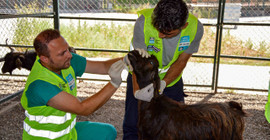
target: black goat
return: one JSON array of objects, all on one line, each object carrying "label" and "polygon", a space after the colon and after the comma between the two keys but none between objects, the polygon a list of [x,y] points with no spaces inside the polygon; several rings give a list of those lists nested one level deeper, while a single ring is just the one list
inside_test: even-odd
[{"label": "black goat", "polygon": [[9,72],[11,76],[12,75],[12,71],[17,68],[19,69],[24,68],[28,70],[32,70],[31,69],[36,58],[36,52],[34,50],[23,52],[15,52],[13,48],[9,47],[11,51],[12,52],[7,53],[3,58],[0,58],[0,62],[4,62],[2,69],[2,73],[4,73]]},{"label": "black goat", "polygon": [[[28,70],[32,70],[31,69],[36,59],[37,54],[36,53],[34,50],[29,50],[31,51],[26,50],[25,52],[15,52],[15,50],[13,48],[9,47],[11,51],[12,52],[7,53],[3,58],[0,58],[0,62],[4,62],[2,69],[2,73],[4,73],[9,72],[11,76],[12,75],[12,71],[17,68],[19,69],[24,68]],[[72,47],[70,47],[69,50],[71,52],[76,53],[75,49]]]},{"label": "black goat", "polygon": [[153,55],[149,58],[142,58],[138,52],[135,50],[128,53],[128,57],[133,68],[133,74],[135,74],[137,81],[132,81],[138,83],[140,89],[151,83],[154,85],[154,96],[150,102],[140,101],[138,103],[138,109],[139,115],[138,121],[139,139],[142,140],[243,140],[244,122],[244,117],[248,115],[242,110],[242,105],[236,102],[232,101],[224,103],[210,103],[187,105],[177,102],[158,92],[160,84],[160,79],[158,75],[158,60]]}]

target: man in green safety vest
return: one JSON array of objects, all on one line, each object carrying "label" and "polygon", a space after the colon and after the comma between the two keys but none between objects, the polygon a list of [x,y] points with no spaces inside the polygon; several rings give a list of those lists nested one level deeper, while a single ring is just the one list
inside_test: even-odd
[{"label": "man in green safety vest", "polygon": [[[184,97],[185,95],[183,89],[182,73],[190,57],[198,51],[200,42],[204,31],[202,23],[193,15],[189,13],[186,3],[182,0],[160,0],[154,9],[145,9],[138,12],[139,16],[135,24],[133,38],[130,46],[130,50],[141,48],[145,50],[150,54],[156,56],[159,62],[159,75],[161,79],[160,88],[160,94],[164,94],[173,99],[180,102],[184,102]],[[125,113],[123,125],[124,140],[133,140],[138,139],[137,120],[138,113],[137,108],[137,99],[147,101],[151,101],[153,94],[152,89],[153,87],[150,83],[144,90],[136,91],[138,89],[133,89],[132,82],[132,74],[129,74],[127,80],[127,87]]]},{"label": "man in green safety vest", "polygon": [[269,84],[268,97],[268,101],[265,106],[265,116],[268,122],[270,123],[270,82],[269,80]]},{"label": "man in green safety vest", "polygon": [[[97,140],[114,140],[117,134],[115,128],[111,124],[92,122],[88,121],[82,122],[76,122],[76,115],[90,115],[108,101],[118,88],[122,82],[121,73],[125,66],[122,58],[118,58],[105,61],[96,61],[86,60],[86,58],[69,52],[69,45],[61,35],[59,31],[52,29],[47,29],[38,34],[34,41],[34,47],[38,56],[34,64],[27,80],[21,100],[21,104],[25,110],[25,115],[26,117],[23,123],[23,140],[48,140],[52,139],[63,140],[82,140],[86,139]],[[108,74],[111,79],[101,90],[92,96],[80,102],[76,97],[77,93],[77,88],[76,77],[81,76],[84,72],[89,73],[104,74]]]}]

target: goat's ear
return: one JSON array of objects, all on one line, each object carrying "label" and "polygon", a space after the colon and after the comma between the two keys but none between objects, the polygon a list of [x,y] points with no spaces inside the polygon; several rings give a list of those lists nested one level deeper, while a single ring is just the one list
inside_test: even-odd
[{"label": "goat's ear", "polygon": [[15,62],[17,68],[21,70],[22,65],[22,61],[21,61],[20,57],[18,57]]},{"label": "goat's ear", "polygon": [[151,72],[151,79],[155,79],[155,75],[156,77],[155,73],[156,72]]},{"label": "goat's ear", "polygon": [[0,62],[5,61],[5,57],[1,58],[0,57]]},{"label": "goat's ear", "polygon": [[27,48],[24,54],[27,54],[28,52],[28,48]]}]

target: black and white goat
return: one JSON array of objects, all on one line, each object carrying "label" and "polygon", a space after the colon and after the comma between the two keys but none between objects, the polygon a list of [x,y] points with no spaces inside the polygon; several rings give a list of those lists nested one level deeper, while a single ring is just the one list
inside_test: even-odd
[{"label": "black and white goat", "polygon": [[[9,47],[11,51],[8,53],[2,58],[0,58],[0,62],[4,62],[3,66],[2,67],[2,73],[4,73],[9,72],[11,76],[12,75],[12,71],[16,69],[17,68],[19,69],[24,68],[28,70],[31,70],[34,63],[36,59],[37,54],[36,53],[34,50],[29,50],[31,51],[26,50],[25,52],[18,52],[13,48]],[[72,47],[70,47],[69,50],[71,52],[76,53],[75,49]],[[7,44],[7,41],[6,42]]]},{"label": "black and white goat", "polygon": [[28,70],[31,70],[32,67],[34,62],[35,62],[36,56],[36,52],[33,50],[29,51],[27,50],[24,52],[16,52],[14,48],[9,47],[11,51],[8,53],[2,58],[0,58],[0,62],[4,62],[3,66],[2,67],[2,73],[4,73],[9,72],[11,76],[12,75],[12,71],[17,68],[19,69],[24,68]]},{"label": "black and white goat", "polygon": [[150,102],[140,101],[139,99],[138,106],[139,117],[138,121],[139,139],[142,140],[243,140],[244,122],[244,117],[248,115],[242,110],[242,105],[236,102],[232,101],[224,103],[204,103],[188,105],[177,102],[158,92],[160,84],[160,79],[158,75],[158,60],[153,55],[149,58],[142,58],[138,52],[135,50],[128,53],[128,57],[133,68],[133,73],[136,77],[134,82],[137,82],[140,89],[151,83],[154,85],[154,96]]}]

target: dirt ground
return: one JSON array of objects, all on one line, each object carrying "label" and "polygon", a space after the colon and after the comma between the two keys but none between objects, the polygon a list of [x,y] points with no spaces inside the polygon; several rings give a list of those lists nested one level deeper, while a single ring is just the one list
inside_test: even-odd
[{"label": "dirt ground", "polygon": [[[185,99],[187,104],[191,104],[196,103],[201,101],[212,102],[217,102],[234,101],[241,102],[245,111],[249,112],[252,116],[245,118],[246,122],[244,137],[245,140],[270,140],[270,124],[268,124],[264,116],[264,107],[267,100],[267,96],[263,95],[232,94],[228,93],[216,93],[218,94],[206,93],[191,92],[185,91],[189,96]],[[23,127],[24,111],[20,104],[20,99],[21,95],[20,95],[12,99],[1,104],[0,105],[0,140],[17,140],[21,139]],[[110,124],[114,125],[117,130],[118,135],[117,140],[121,140],[123,135],[122,130],[122,123],[124,114],[125,96],[126,86],[121,86],[108,102],[102,107],[97,111],[91,115],[87,116],[78,116],[78,121],[90,121],[110,123]],[[0,80],[0,99],[1,99],[24,88],[25,82],[8,80]],[[101,89],[104,86],[101,84],[97,84],[86,82],[78,82],[78,97],[82,100],[92,95]]]}]

